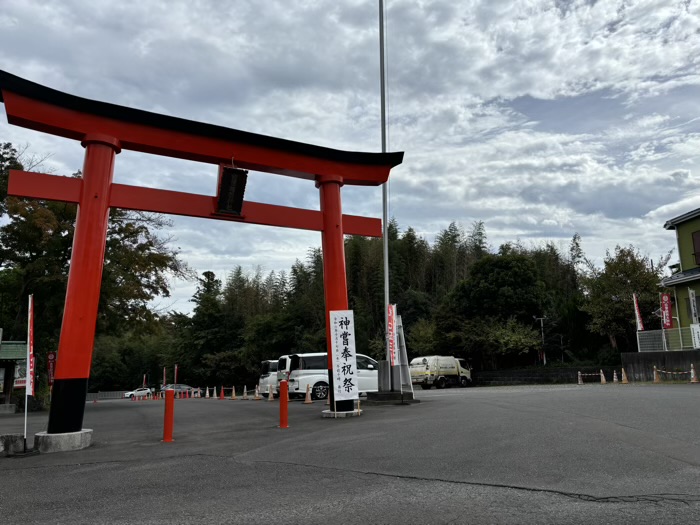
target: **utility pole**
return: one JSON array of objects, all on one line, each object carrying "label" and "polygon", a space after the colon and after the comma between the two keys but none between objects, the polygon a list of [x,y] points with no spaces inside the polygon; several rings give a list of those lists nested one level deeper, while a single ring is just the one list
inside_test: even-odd
[{"label": "utility pole", "polygon": [[539,321],[541,326],[542,348],[542,356],[543,364],[546,365],[546,356],[544,348],[545,347],[545,343],[543,325],[543,321],[548,317],[544,316],[540,317],[533,316],[534,321]]}]

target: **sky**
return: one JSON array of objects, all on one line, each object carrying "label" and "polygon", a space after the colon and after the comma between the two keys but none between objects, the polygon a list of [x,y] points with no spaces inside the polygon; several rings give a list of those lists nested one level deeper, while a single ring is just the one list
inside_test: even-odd
[{"label": "sky", "polygon": [[[584,253],[599,265],[616,245],[633,245],[654,260],[676,247],[674,232],[663,230],[664,221],[700,207],[700,0],[385,0],[388,151],[405,151],[404,163],[392,170],[388,189],[390,214],[404,232],[409,226],[430,242],[453,221],[468,231],[475,221],[483,221],[491,248],[510,241],[532,246],[551,241],[566,250],[574,233],[580,234]],[[381,152],[381,136],[378,1],[198,0],[139,1],[75,0],[0,0],[0,70],[78,96],[257,133],[344,150]],[[288,271],[293,263],[321,244],[320,233],[172,216],[172,226],[165,231],[190,267],[200,273],[210,270],[223,280],[239,264],[247,272]],[[115,182],[214,195],[217,166],[123,151],[116,160]],[[82,167],[84,149],[76,142],[9,125],[0,104],[0,141],[29,146],[31,153],[49,156],[42,170],[68,176]],[[312,182],[251,171],[245,200],[319,210],[319,195]],[[382,190],[378,187],[343,187],[343,212],[382,218]],[[191,311],[196,282],[173,281],[172,296],[154,303],[159,310]]]}]

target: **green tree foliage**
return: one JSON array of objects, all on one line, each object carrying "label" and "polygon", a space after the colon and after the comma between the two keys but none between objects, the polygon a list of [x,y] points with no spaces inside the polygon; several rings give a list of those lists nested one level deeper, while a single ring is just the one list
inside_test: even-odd
[{"label": "green tree foliage", "polygon": [[[22,199],[5,196],[10,169],[37,169],[43,159],[30,156],[25,148],[19,151],[10,144],[0,146],[0,180],[2,187],[2,210],[6,222],[0,229],[0,323],[4,330],[3,339],[25,340],[26,336],[27,310],[27,296],[33,293],[35,304],[35,345],[39,373],[46,369],[46,357],[49,351],[57,349],[64,304],[77,207],[73,204]],[[168,279],[173,276],[188,278],[190,273],[187,267],[178,257],[178,252],[170,247],[170,239],[158,233],[169,224],[161,216],[122,210],[111,210],[109,223],[96,335],[122,337],[126,333],[149,332],[155,317],[148,304],[155,296],[169,296]],[[114,364],[114,343],[105,341],[100,352],[96,352],[93,362],[98,383],[115,384],[114,380],[106,377],[107,369],[116,378],[129,371]],[[126,341],[120,353],[123,364],[136,358],[128,356]],[[137,349],[133,355],[142,355]]]},{"label": "green tree foliage", "polygon": [[637,294],[644,322],[651,324],[651,314],[658,306],[659,284],[663,271],[670,257],[670,253],[661,258],[660,264],[653,268],[649,258],[632,246],[622,247],[617,245],[613,253],[607,252],[602,270],[588,261],[588,272],[582,280],[582,284],[586,299],[581,308],[590,315],[589,330],[608,337],[612,350],[634,351],[636,346],[635,332],[636,326],[633,303],[633,294]]},{"label": "green tree foliage", "polygon": [[[474,221],[467,232],[454,221],[437,234],[432,244],[409,226],[404,232],[393,218],[388,226],[390,296],[402,318],[409,355],[452,354],[470,359],[477,369],[538,365],[538,350],[546,350],[549,360],[594,360],[606,337],[612,349],[605,358],[612,362],[619,350],[633,349],[634,323],[631,292],[639,294],[642,312],[649,316],[655,308],[663,261],[655,268],[631,246],[607,255],[603,268],[597,268],[585,258],[581,237],[575,233],[567,250],[551,242],[527,247],[519,242],[502,244],[495,254],[489,246],[484,222]],[[211,271],[198,276],[192,314],[153,312],[149,303],[156,296],[167,296],[170,276],[194,278],[162,232],[169,223],[160,215],[111,210],[91,381],[93,389],[134,388],[145,376],[151,384],[160,383],[164,366],[170,382],[174,365],[179,364],[179,382],[202,386],[255,385],[261,361],[292,353],[326,350],[323,255],[319,248],[312,248],[286,272],[245,271],[239,266],[218,277]],[[26,326],[26,295],[34,293],[37,307],[36,336],[40,370],[45,369],[44,355],[57,347],[77,207],[71,204],[4,198],[9,169],[31,169],[43,160],[7,143],[0,145],[0,211],[6,219],[0,229],[0,319],[7,338],[23,339]],[[383,252],[383,240],[349,235],[345,241],[348,301],[354,313],[357,351],[383,359],[386,351]],[[544,346],[538,320],[544,317]]]}]

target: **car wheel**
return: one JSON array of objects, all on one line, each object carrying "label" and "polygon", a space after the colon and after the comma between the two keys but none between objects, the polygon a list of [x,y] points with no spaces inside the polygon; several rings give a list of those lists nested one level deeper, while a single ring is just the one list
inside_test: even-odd
[{"label": "car wheel", "polygon": [[129,400],[130,399],[134,398],[134,394],[132,394],[129,396]]},{"label": "car wheel", "polygon": [[430,389],[432,385],[428,384],[423,384],[421,385],[422,389],[427,390],[429,390]]},{"label": "car wheel", "polygon": [[436,385],[436,388],[440,389],[444,389],[446,386],[446,381],[444,377],[441,377],[438,381]]},{"label": "car wheel", "polygon": [[328,384],[323,382],[320,382],[315,384],[312,388],[311,393],[313,400],[323,400],[327,398],[329,393],[329,389]]},{"label": "car wheel", "polygon": [[460,386],[463,387],[463,388],[468,386],[468,381],[466,377],[461,377],[460,380]]}]

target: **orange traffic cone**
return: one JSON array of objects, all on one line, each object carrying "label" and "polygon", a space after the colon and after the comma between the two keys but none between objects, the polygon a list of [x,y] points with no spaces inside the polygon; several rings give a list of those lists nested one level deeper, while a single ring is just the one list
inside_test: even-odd
[{"label": "orange traffic cone", "polygon": [[260,400],[262,399],[259,392],[259,385],[256,385],[255,389],[254,400]]},{"label": "orange traffic cone", "polygon": [[656,365],[654,365],[653,372],[653,383],[660,383],[660,378]]},{"label": "orange traffic cone", "polygon": [[220,396],[219,398],[220,400],[224,400],[224,388],[223,385],[220,392]]},{"label": "orange traffic cone", "polygon": [[304,404],[312,404],[313,402],[311,398],[311,388],[310,384],[307,384],[305,400],[304,399]]},{"label": "orange traffic cone", "polygon": [[613,378],[613,383],[618,383],[618,377],[615,369],[614,371]]},{"label": "orange traffic cone", "polygon": [[601,368],[600,371],[600,376],[601,384],[606,384],[607,382],[603,372]]},{"label": "orange traffic cone", "polygon": [[243,394],[242,399],[244,400],[248,400],[249,398],[247,392],[247,386],[244,386]]},{"label": "orange traffic cone", "polygon": [[269,385],[268,390],[268,401],[270,402],[274,401],[274,398],[273,389],[272,385]]},{"label": "orange traffic cone", "polygon": [[699,382],[695,372],[694,366],[691,362],[691,374],[690,383],[697,383]]},{"label": "orange traffic cone", "polygon": [[621,378],[622,376],[621,383],[624,384],[629,384],[629,382],[627,378],[625,369],[623,367],[621,370]]},{"label": "orange traffic cone", "polygon": [[578,385],[583,385],[582,375],[580,371],[578,371]]}]

